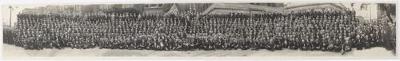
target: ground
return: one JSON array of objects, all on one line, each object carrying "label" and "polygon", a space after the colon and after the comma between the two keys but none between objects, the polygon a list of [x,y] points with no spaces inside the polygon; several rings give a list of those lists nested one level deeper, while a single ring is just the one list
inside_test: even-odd
[{"label": "ground", "polygon": [[275,57],[329,57],[355,57],[376,58],[388,58],[395,57],[393,53],[390,51],[383,48],[378,47],[364,50],[354,50],[350,52],[343,55],[340,53],[335,52],[313,51],[287,50],[289,49],[280,50],[276,51],[260,50],[220,50],[206,51],[202,50],[192,51],[165,51],[143,50],[131,50],[109,49],[101,49],[97,48],[89,49],[73,49],[69,48],[63,49],[55,49],[33,50],[26,50],[22,48],[7,44],[3,44],[3,56],[10,59],[17,58],[19,59],[25,57],[59,57],[102,57],[106,56],[111,57],[122,57],[120,56],[127,57],[270,57],[268,58]]}]

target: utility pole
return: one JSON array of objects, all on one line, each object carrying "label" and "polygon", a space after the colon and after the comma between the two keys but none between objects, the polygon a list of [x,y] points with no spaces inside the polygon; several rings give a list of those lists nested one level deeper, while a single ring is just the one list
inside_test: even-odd
[{"label": "utility pole", "polygon": [[9,16],[9,25],[11,28],[12,22],[12,12],[13,10],[12,6],[9,6],[10,11]]}]

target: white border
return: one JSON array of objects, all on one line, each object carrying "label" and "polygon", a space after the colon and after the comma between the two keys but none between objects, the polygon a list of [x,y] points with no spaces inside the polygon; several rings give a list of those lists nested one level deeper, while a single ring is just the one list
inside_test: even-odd
[{"label": "white border", "polygon": [[[193,0],[195,1],[189,0],[0,0],[0,6],[1,8],[2,6],[1,5],[22,5],[43,4],[55,5],[84,4],[130,4],[151,3],[250,3],[254,2],[273,3],[293,2],[298,3],[399,3],[399,1],[395,0]],[[29,58],[21,58],[17,60],[38,60],[42,61],[44,60],[49,61],[58,60],[56,61],[77,60],[81,61],[80,60],[84,61],[93,59],[100,60],[126,61],[137,60],[135,61],[154,60],[168,60],[172,61],[179,60],[216,60],[220,61],[220,60],[224,61],[253,60],[261,61],[259,60],[264,60],[267,58],[261,57],[78,57],[71,58],[71,57],[60,58],[38,57],[31,57]],[[399,35],[400,28],[399,27],[399,21],[396,21],[396,28],[397,54],[397,58],[383,58],[379,59],[369,58],[364,58],[360,60],[358,59],[360,58],[349,57],[351,58],[335,57],[328,58],[324,57],[323,58],[313,57],[293,57],[289,58],[285,57],[274,57],[274,59],[277,59],[286,61],[291,60],[289,61],[308,60],[317,60],[326,61],[347,60],[368,61],[373,61],[377,60],[382,61],[390,61],[399,60],[399,56],[400,50],[398,46],[400,46]],[[0,39],[3,40],[3,36],[2,25],[4,23],[0,23],[0,35]],[[399,4],[397,4],[397,15],[396,20],[399,20]],[[3,42],[0,42],[1,47]],[[0,57],[1,60],[4,57]],[[0,14],[2,14],[1,12],[0,10]],[[1,49],[1,53],[3,53],[2,51]],[[1,15],[0,18],[2,18]]]},{"label": "white border", "polygon": [[394,3],[398,1],[396,0],[1,0],[0,2],[3,4],[7,5],[10,4],[116,4],[116,3],[120,4],[124,4],[141,3],[245,3],[260,2],[269,3],[267,2],[276,3],[290,2],[303,3],[342,3],[346,2],[359,3]]}]

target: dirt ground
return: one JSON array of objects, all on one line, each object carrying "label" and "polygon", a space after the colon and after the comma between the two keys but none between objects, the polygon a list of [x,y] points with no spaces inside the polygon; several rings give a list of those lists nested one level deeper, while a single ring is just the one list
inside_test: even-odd
[{"label": "dirt ground", "polygon": [[347,57],[376,58],[388,58],[395,57],[393,53],[391,51],[385,50],[385,48],[376,47],[374,48],[362,50],[354,50],[350,52],[343,55],[340,53],[333,52],[315,51],[309,51],[291,50],[287,49],[275,51],[261,50],[222,50],[206,51],[202,50],[192,51],[165,51],[143,50],[130,50],[108,49],[101,49],[97,48],[89,49],[73,49],[69,48],[63,49],[55,49],[33,50],[26,50],[20,47],[17,47],[12,45],[4,44],[3,47],[3,54],[4,58],[9,59],[23,58],[36,57],[270,57],[268,58],[275,57],[328,57],[326,58],[333,57],[344,57],[349,58]]}]

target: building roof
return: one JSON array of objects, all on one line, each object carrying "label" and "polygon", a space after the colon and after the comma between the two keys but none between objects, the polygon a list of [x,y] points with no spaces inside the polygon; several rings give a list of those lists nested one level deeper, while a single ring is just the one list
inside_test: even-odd
[{"label": "building roof", "polygon": [[339,3],[293,3],[295,4],[290,3],[288,4],[286,4],[285,8],[284,6],[285,10],[292,11],[299,11],[313,9],[322,9],[327,8],[337,10],[346,10],[347,8],[343,5]]},{"label": "building roof", "polygon": [[[212,11],[220,11],[231,12],[235,12],[244,13],[246,11],[250,12],[250,11],[254,12],[252,11],[259,12],[266,12],[264,13],[271,12],[279,12],[283,10],[283,8],[281,7],[275,7],[263,5],[255,5],[247,3],[226,3],[222,4],[214,4],[212,5],[201,13],[203,15],[209,14],[213,14],[214,12]],[[279,4],[278,2],[277,4]]]}]

